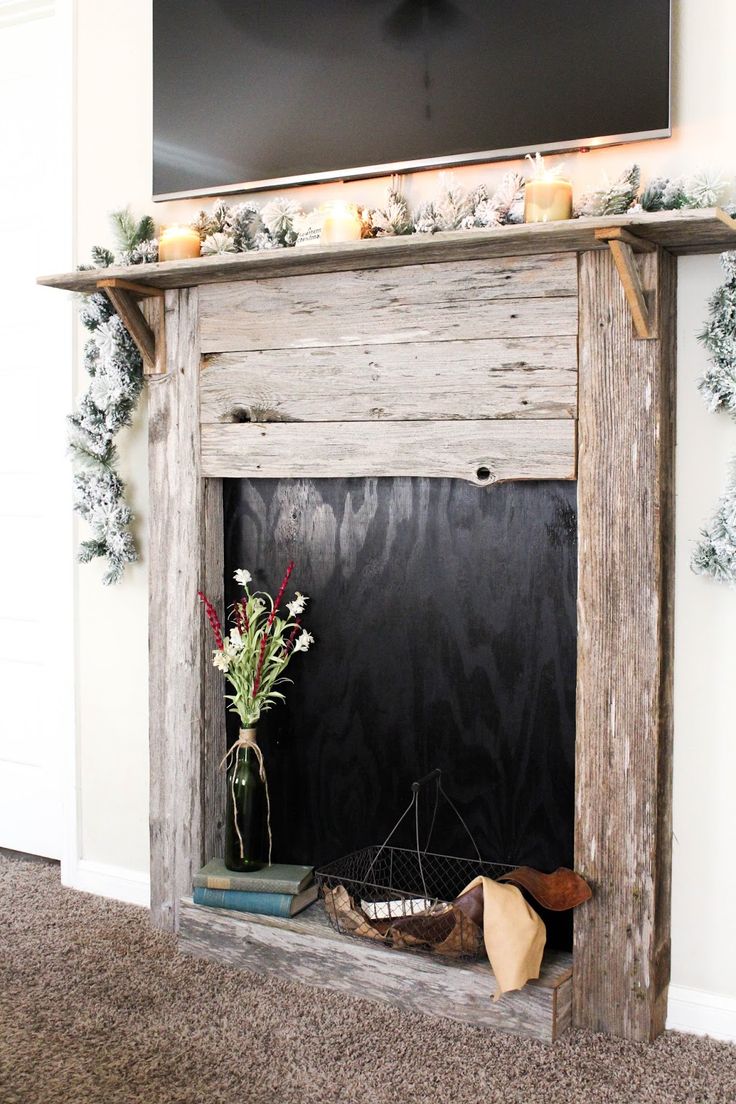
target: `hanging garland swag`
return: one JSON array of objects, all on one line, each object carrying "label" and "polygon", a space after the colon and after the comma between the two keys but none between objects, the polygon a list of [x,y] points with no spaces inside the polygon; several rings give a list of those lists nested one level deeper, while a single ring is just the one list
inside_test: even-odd
[{"label": "hanging garland swag", "polygon": [[[90,335],[84,347],[83,360],[91,382],[69,421],[69,438],[74,470],[74,508],[90,526],[91,536],[80,544],[79,558],[82,563],[100,557],[106,560],[105,585],[120,581],[126,566],[139,558],[130,526],[133,517],[117,467],[115,435],[130,424],[142,389],[143,371],[139,352],[104,292],[96,292],[83,299],[79,317]],[[493,193],[483,184],[468,192],[446,176],[438,199],[424,203],[412,213],[394,177],[383,208],[357,208],[364,238],[494,227],[523,222],[524,178],[515,172],[507,172]],[[209,212],[203,210],[192,224],[200,237],[202,255],[288,248],[315,237],[315,212],[308,214],[293,200],[279,196],[260,207],[250,200],[233,206],[219,199]],[[704,171],[679,179],[656,178],[640,193],[640,168],[634,164],[606,188],[581,196],[574,217],[709,207],[723,202],[727,182]],[[725,410],[736,419],[736,255],[736,251],[721,256],[727,279],[709,301],[709,322],[700,337],[712,361],[698,386],[711,411]],[[692,558],[693,571],[736,586],[736,457],[727,487],[710,522],[704,527]],[[92,252],[92,268],[147,263],[158,260],[158,242],[150,215],[136,221],[127,209],[111,215],[118,251],[97,247]]]}]

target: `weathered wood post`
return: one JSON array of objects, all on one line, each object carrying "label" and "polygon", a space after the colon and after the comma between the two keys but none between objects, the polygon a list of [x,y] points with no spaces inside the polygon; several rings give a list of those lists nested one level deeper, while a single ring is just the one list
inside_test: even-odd
[{"label": "weathered wood post", "polygon": [[205,853],[215,853],[220,825],[212,766],[220,736],[224,754],[224,725],[221,708],[221,687],[208,660],[211,644],[196,593],[202,587],[222,609],[222,513],[220,480],[204,481],[201,475],[199,437],[199,374],[198,293],[197,288],[166,292],[167,373],[151,379],[149,401],[149,669],[151,912],[154,925],[171,929],[176,928],[180,897],[191,892],[192,872],[202,864]]},{"label": "weathered wood post", "polygon": [[576,763],[576,868],[593,884],[595,898],[576,911],[574,949],[574,1020],[577,1025],[638,1040],[653,1039],[665,1026],[670,962],[670,922],[674,498],[676,260],[660,248],[640,258],[642,281],[655,324],[653,339],[637,339],[622,285],[609,250],[580,254],[578,521],[579,556]]}]

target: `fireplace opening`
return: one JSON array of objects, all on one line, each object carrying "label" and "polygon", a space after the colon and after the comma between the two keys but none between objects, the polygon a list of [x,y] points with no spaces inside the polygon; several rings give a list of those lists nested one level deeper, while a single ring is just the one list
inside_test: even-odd
[{"label": "fireplace opening", "polygon": [[[251,570],[255,587],[274,590],[289,559],[296,560],[293,586],[311,597],[305,620],[317,643],[289,672],[294,681],[283,703],[261,718],[258,736],[266,757],[271,798],[274,861],[319,865],[385,839],[409,800],[411,782],[440,766],[446,790],[461,811],[484,860],[550,869],[573,865],[574,766],[576,659],[576,484],[572,482],[516,482],[483,487],[451,479],[385,478],[305,480],[240,479],[224,481],[226,603],[240,596],[232,575],[239,566]],[[440,804],[429,849],[449,855],[471,856],[473,847],[454,815]],[[571,949],[572,914],[543,913],[550,947]],[[414,847],[414,821],[404,823],[391,843]],[[434,793],[422,798],[422,844],[432,819]],[[228,713],[228,740],[237,734],[238,718]]]}]

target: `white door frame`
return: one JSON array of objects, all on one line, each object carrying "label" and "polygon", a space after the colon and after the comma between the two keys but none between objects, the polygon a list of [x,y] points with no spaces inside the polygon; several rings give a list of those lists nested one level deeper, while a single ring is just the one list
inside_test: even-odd
[{"label": "white door frame", "polygon": [[[53,594],[54,633],[58,652],[48,674],[47,696],[54,706],[50,715],[39,715],[39,724],[51,726],[56,750],[55,769],[59,780],[61,816],[59,848],[62,878],[68,885],[75,869],[79,853],[78,762],[75,705],[75,660],[74,527],[72,509],[72,484],[69,466],[65,461],[67,430],[64,416],[72,410],[74,394],[73,377],[75,358],[75,306],[68,300],[58,304],[49,297],[48,310],[38,320],[38,325],[53,336],[56,353],[50,371],[57,382],[49,395],[54,408],[52,437],[46,443],[54,460],[46,470],[47,513],[54,531],[53,560],[48,565],[48,577],[38,580],[38,596]],[[54,158],[53,189],[47,200],[52,206],[51,218],[44,220],[43,255],[54,259],[55,268],[74,268],[75,218],[75,38],[76,0],[0,0],[0,29],[51,20],[55,47],[53,81],[55,114],[58,121],[58,140],[48,154]]]}]

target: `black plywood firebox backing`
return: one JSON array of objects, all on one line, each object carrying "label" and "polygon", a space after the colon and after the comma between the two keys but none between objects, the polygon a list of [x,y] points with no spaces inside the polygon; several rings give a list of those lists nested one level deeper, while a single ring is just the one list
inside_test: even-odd
[{"label": "black plywood firebox backing", "polygon": [[[241,593],[232,576],[237,567],[248,567],[258,587],[275,593],[288,560],[296,562],[287,598],[297,589],[311,597],[303,621],[317,640],[312,650],[293,659],[286,700],[262,718],[258,734],[266,757],[271,798],[274,860],[319,864],[384,839],[410,799],[410,783],[436,766],[442,769],[445,788],[464,817],[484,858],[551,870],[573,862],[574,738],[576,666],[576,484],[572,482],[515,482],[483,488],[452,479],[386,478],[310,480],[227,480],[224,484],[226,601],[230,605]],[[471,855],[472,846],[450,810],[440,805],[429,849],[446,854]],[[552,945],[569,945],[571,920],[545,914]],[[413,846],[415,822],[409,817],[392,843]],[[423,828],[428,829],[434,800],[429,793],[421,808]],[[237,717],[228,716],[229,739],[238,731]]]}]

